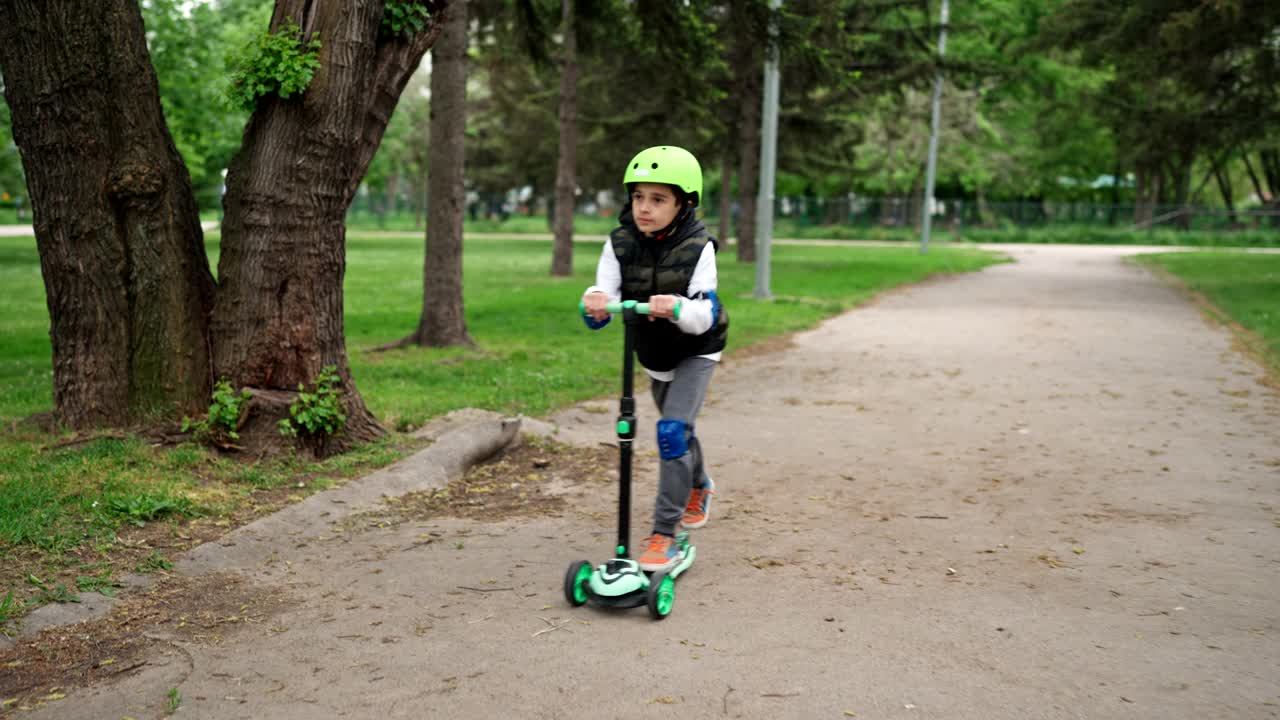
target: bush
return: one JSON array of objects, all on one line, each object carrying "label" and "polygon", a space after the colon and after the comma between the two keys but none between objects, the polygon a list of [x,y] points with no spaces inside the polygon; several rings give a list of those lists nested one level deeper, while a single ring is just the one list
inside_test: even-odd
[{"label": "bush", "polygon": [[201,442],[212,442],[216,444],[225,444],[225,439],[239,439],[238,430],[244,402],[252,395],[247,389],[236,394],[228,381],[222,380],[215,385],[211,403],[205,418],[198,420],[183,417],[182,432],[192,432],[195,439]]},{"label": "bush", "polygon": [[381,30],[384,35],[393,37],[403,35],[410,36],[425,29],[430,15],[430,11],[426,3],[400,0],[388,0],[384,7],[384,11],[381,23]]},{"label": "bush", "polygon": [[300,383],[298,398],[289,406],[290,417],[279,421],[279,429],[282,435],[297,437],[323,438],[335,435],[344,428],[347,420],[341,400],[341,379],[338,375],[336,366],[326,366],[321,371],[316,381],[314,390],[309,391]]},{"label": "bush", "polygon": [[305,43],[300,37],[301,28],[291,21],[275,34],[264,32],[238,54],[229,58],[229,65],[234,67],[227,93],[228,99],[233,106],[248,112],[253,111],[260,97],[274,94],[283,99],[304,91],[320,65],[318,55],[321,43],[317,38]]}]

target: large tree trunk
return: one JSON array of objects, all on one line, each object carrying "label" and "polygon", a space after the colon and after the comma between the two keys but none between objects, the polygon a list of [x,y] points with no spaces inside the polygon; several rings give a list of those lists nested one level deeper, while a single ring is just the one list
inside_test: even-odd
[{"label": "large tree trunk", "polygon": [[555,203],[554,242],[551,272],[552,276],[567,276],[572,274],[574,221],[573,215],[575,206],[577,126],[577,84],[579,68],[577,60],[573,0],[562,0],[562,28],[563,44],[561,62],[559,114],[559,155],[555,188]]},{"label": "large tree trunk", "polygon": [[430,176],[427,237],[424,265],[424,303],[420,322],[413,341],[420,345],[445,346],[473,343],[465,326],[462,274],[464,203],[464,159],[466,115],[466,83],[467,25],[466,0],[455,0],[450,6],[449,17],[442,35],[432,50],[430,140]]},{"label": "large tree trunk", "polygon": [[1245,149],[1241,154],[1242,160],[1259,201],[1265,204],[1268,200],[1268,194],[1264,189],[1249,159],[1248,149]]},{"label": "large tree trunk", "polygon": [[1150,163],[1140,160],[1136,166],[1134,225],[1144,225],[1151,222],[1154,216],[1153,198],[1156,194],[1153,189],[1154,182],[1159,175],[1159,171],[1154,171]]},{"label": "large tree trunk", "polygon": [[[735,38],[735,57],[733,71],[736,77],[740,113],[739,120],[739,201],[740,211],[736,222],[737,258],[739,262],[754,262],[756,258],[756,220],[759,179],[761,106],[762,102],[762,54],[750,32],[749,25],[739,22]],[[745,10],[740,1],[736,1],[731,11],[740,17]]]},{"label": "large tree trunk", "polygon": [[290,391],[313,381],[323,367],[333,365],[340,371],[348,419],[346,437],[355,440],[370,439],[382,432],[351,380],[344,340],[343,279],[345,268],[345,215],[407,81],[441,30],[446,2],[437,0],[429,27],[411,37],[379,35],[383,4],[380,0],[277,0],[271,23],[272,32],[296,21],[307,39],[321,39],[320,67],[304,94],[287,99],[262,97],[246,128],[242,146],[228,170],[219,278],[222,285],[212,319],[215,370],[239,387]]},{"label": "large tree trunk", "polygon": [[215,293],[188,173],[165,125],[138,4],[133,0],[104,0],[88,3],[59,0],[0,0],[0,59],[15,141],[21,153],[34,212],[34,225],[51,323],[55,415],[60,422],[74,428],[124,424],[153,417],[200,411],[207,403],[210,384],[207,318]]}]

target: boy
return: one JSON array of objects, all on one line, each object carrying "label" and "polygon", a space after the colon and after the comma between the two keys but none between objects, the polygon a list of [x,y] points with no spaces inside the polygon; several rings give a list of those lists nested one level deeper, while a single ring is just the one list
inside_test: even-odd
[{"label": "boy", "polygon": [[[610,321],[606,306],[609,301],[634,300],[650,304],[649,321],[636,327],[636,356],[651,378],[652,395],[662,417],[656,425],[661,467],[651,535],[643,541],[638,563],[642,570],[655,571],[674,567],[684,557],[674,537],[677,523],[693,529],[706,525],[714,484],[705,471],[702,450],[693,429],[712,374],[727,341],[728,316],[717,295],[716,243],[695,213],[702,191],[701,165],[689,151],[673,146],[658,146],[639,152],[628,165],[623,180],[630,197],[619,216],[620,225],[605,243],[598,265],[596,282],[583,296],[587,325],[598,330]],[[677,303],[681,306],[678,320],[673,315]]]}]

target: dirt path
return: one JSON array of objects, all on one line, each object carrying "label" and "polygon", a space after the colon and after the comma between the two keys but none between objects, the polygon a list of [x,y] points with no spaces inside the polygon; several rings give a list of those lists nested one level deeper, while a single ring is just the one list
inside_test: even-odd
[{"label": "dirt path", "polygon": [[[247,628],[157,634],[146,663],[119,678],[21,715],[30,718],[163,717],[170,687],[183,695],[175,717],[220,718],[975,718],[1269,718],[1280,714],[1280,398],[1261,384],[1262,371],[1177,292],[1121,258],[1128,250],[1064,247],[1006,248],[1019,262],[906,289],[799,336],[783,351],[727,363],[716,377],[700,428],[721,492],[710,527],[696,533],[699,561],[679,583],[673,615],[657,624],[641,609],[618,613],[566,606],[560,584],[570,559],[603,560],[612,544],[614,497],[608,481],[561,488],[567,511],[489,523],[439,518],[348,527],[299,526],[267,556],[241,567],[250,588],[272,596]],[[592,402],[557,416],[561,436],[591,445],[610,439],[614,403]],[[645,402],[635,526],[645,530],[653,490],[652,407]]]}]

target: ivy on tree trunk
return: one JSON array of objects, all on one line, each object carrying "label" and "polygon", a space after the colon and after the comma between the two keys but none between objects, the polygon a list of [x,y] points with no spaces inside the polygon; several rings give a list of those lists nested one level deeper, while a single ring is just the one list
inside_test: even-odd
[{"label": "ivy on tree trunk", "polygon": [[374,154],[405,84],[441,31],[444,2],[437,2],[429,29],[409,36],[381,33],[383,3],[376,0],[277,0],[271,23],[272,32],[293,22],[301,27],[300,43],[320,39],[320,67],[303,95],[285,100],[270,96],[260,100],[247,125],[241,148],[228,168],[219,279],[222,284],[212,318],[215,371],[238,387],[290,391],[314,378],[325,365],[337,366],[347,407],[347,435],[356,441],[377,437],[382,431],[352,382],[345,348],[343,298],[346,212]]}]

